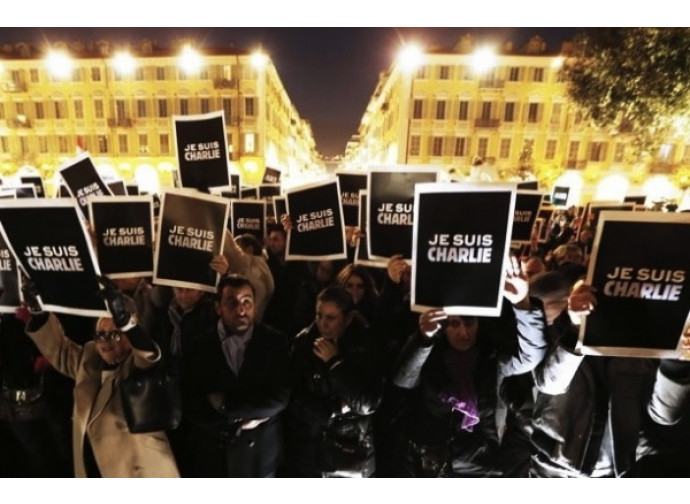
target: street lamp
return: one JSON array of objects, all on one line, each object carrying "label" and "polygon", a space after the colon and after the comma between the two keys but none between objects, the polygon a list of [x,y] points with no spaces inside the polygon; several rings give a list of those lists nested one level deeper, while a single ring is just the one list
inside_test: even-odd
[{"label": "street lamp", "polygon": [[496,55],[493,49],[488,47],[482,48],[475,51],[471,59],[471,65],[476,74],[481,74],[486,73],[496,65]]},{"label": "street lamp", "polygon": [[127,52],[118,52],[113,58],[113,66],[118,73],[122,75],[128,75],[132,73],[136,67],[136,63],[134,58]]},{"label": "street lamp", "polygon": [[250,60],[252,67],[256,69],[256,70],[260,70],[264,69],[268,61],[268,57],[264,53],[260,51],[255,51],[251,56]]},{"label": "street lamp", "polygon": [[185,44],[178,59],[178,64],[188,75],[196,73],[201,68],[203,61],[199,52],[192,48],[189,44]]},{"label": "street lamp", "polygon": [[46,57],[46,66],[50,73],[55,77],[61,79],[65,79],[70,76],[73,68],[73,61],[67,53],[60,51],[51,50]]},{"label": "street lamp", "polygon": [[423,53],[420,47],[415,44],[406,44],[401,50],[398,55],[397,61],[402,74],[403,81],[409,88],[409,92],[405,93],[401,91],[401,96],[407,96],[406,115],[407,119],[406,124],[404,154],[404,163],[408,164],[409,159],[410,137],[411,126],[413,111],[414,74],[421,65],[423,58]]}]

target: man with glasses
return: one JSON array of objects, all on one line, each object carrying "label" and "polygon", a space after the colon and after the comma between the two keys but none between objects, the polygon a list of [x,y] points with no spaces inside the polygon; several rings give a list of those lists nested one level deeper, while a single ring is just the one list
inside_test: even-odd
[{"label": "man with glasses", "polygon": [[187,420],[193,425],[190,439],[194,476],[201,477],[269,477],[274,475],[282,460],[283,446],[281,425],[279,415],[287,405],[289,397],[289,360],[287,336],[267,326],[255,322],[255,298],[253,286],[245,277],[230,275],[221,280],[217,288],[215,307],[219,319],[213,330],[204,334],[190,351],[189,367],[184,369],[183,395]]},{"label": "man with glasses", "polygon": [[26,332],[49,362],[61,373],[75,380],[72,436],[73,440],[75,475],[81,477],[175,477],[179,475],[165,432],[133,434],[129,430],[123,413],[120,384],[135,368],[150,368],[160,359],[160,349],[137,324],[136,317],[127,309],[133,307],[133,302],[122,295],[110,280],[101,277],[100,282],[106,287],[103,293],[113,318],[99,318],[93,340],[81,346],[67,338],[57,317],[53,314],[42,311],[35,285],[29,281],[24,284],[24,294],[31,316],[26,327]]}]

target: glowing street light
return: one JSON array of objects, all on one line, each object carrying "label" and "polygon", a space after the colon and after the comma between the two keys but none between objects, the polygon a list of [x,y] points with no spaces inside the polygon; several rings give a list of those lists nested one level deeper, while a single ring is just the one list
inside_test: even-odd
[{"label": "glowing street light", "polygon": [[563,65],[566,59],[562,56],[557,56],[552,60],[551,64],[551,68],[556,69],[560,69]]},{"label": "glowing street light", "polygon": [[266,65],[268,61],[268,57],[264,53],[260,51],[255,51],[251,56],[250,60],[252,67],[258,70],[262,70]]},{"label": "glowing street light", "polygon": [[52,75],[57,78],[68,78],[71,74],[74,65],[72,60],[68,54],[62,51],[51,51],[46,55],[46,64],[47,68]]},{"label": "glowing street light", "polygon": [[136,66],[136,62],[134,58],[127,52],[118,52],[113,58],[113,65],[117,72],[121,74],[126,75],[131,74],[134,70]]},{"label": "glowing street light", "polygon": [[183,48],[178,61],[180,67],[188,74],[192,74],[197,72],[201,67],[203,63],[203,60],[199,52],[195,50],[187,44]]},{"label": "glowing street light", "polygon": [[401,50],[398,55],[398,62],[400,67],[404,72],[409,73],[415,72],[420,65],[421,65],[423,53],[420,47],[415,44],[406,44]]},{"label": "glowing street light", "polygon": [[480,74],[484,73],[492,69],[496,64],[497,59],[494,50],[491,48],[482,48],[474,52],[471,61],[471,65],[476,74]]}]

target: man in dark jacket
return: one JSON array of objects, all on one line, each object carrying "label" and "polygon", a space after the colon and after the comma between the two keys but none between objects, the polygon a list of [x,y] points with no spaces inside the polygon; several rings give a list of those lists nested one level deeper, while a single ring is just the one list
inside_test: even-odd
[{"label": "man in dark jacket", "polygon": [[191,425],[191,446],[193,475],[201,477],[269,477],[274,475],[282,459],[283,436],[279,414],[287,405],[289,397],[289,361],[287,337],[271,328],[254,322],[254,293],[252,285],[246,278],[231,274],[219,282],[215,304],[216,311],[220,318],[215,328],[203,335],[196,346],[190,349],[189,365],[184,370],[184,399],[186,416]]}]

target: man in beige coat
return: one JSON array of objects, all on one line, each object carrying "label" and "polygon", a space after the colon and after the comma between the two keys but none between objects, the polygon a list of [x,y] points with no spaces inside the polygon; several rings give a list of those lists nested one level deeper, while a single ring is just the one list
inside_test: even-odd
[{"label": "man in beige coat", "polygon": [[53,314],[42,312],[34,291],[24,291],[32,316],[27,325],[26,331],[42,353],[59,372],[75,380],[73,420],[73,443],[75,475],[79,477],[180,477],[166,434],[161,432],[134,434],[129,431],[123,412],[119,384],[135,368],[151,368],[160,358],[160,350],[136,323],[136,319],[125,310],[122,301],[113,307],[113,297],[122,294],[106,289],[107,304],[114,318],[99,318],[94,339],[81,347],[67,338],[57,317]]}]

